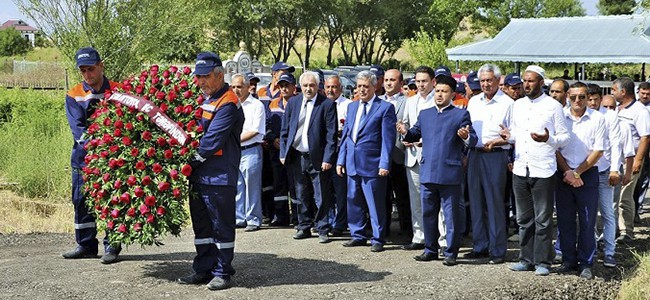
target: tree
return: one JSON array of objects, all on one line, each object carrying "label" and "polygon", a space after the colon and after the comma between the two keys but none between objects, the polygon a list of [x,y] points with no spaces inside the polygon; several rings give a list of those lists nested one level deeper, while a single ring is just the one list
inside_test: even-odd
[{"label": "tree", "polygon": [[632,14],[637,4],[635,0],[598,0],[597,7],[599,11],[602,15],[627,15]]},{"label": "tree", "polygon": [[169,1],[159,0],[67,0],[63,1],[53,0],[15,0],[19,8],[31,19],[35,20],[46,36],[50,38],[72,64],[75,51],[82,47],[91,46],[97,49],[102,56],[107,70],[107,75],[114,79],[120,79],[139,70],[144,62],[170,62],[174,60],[189,61],[199,48],[203,37],[203,24],[196,25],[194,21],[210,14],[206,10],[200,10],[207,0],[190,1],[190,0]]},{"label": "tree", "polygon": [[446,52],[446,47],[447,43],[444,39],[434,36],[423,30],[421,30],[415,34],[415,37],[407,41],[407,49],[413,58],[421,65],[434,66],[442,65],[449,66],[449,61]]},{"label": "tree", "polygon": [[0,31],[0,56],[11,56],[24,54],[28,52],[31,48],[31,44],[27,39],[23,38],[19,32],[13,28],[8,28]]},{"label": "tree", "polygon": [[477,22],[479,26],[485,29],[490,33],[496,34],[509,23],[511,18],[537,18],[560,17],[585,16],[585,11],[581,4],[580,0],[507,0],[505,1],[486,3],[482,10],[478,9],[472,16]]}]

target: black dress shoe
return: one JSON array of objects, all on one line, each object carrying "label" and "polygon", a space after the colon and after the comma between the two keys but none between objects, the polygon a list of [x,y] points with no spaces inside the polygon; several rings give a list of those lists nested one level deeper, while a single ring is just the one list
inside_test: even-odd
[{"label": "black dress shoe", "polygon": [[342,246],[347,247],[353,247],[366,246],[367,244],[368,243],[364,240],[351,240],[342,244],[344,245]]},{"label": "black dress shoe", "polygon": [[330,231],[330,235],[333,237],[341,237],[343,234],[343,230],[334,228]]},{"label": "black dress shoe", "polygon": [[212,275],[203,273],[193,273],[186,276],[178,278],[176,281],[181,284],[201,284],[209,282],[213,277]]},{"label": "black dress shoe", "polygon": [[101,261],[102,264],[109,264],[117,262],[119,253],[118,252],[114,252],[110,251],[108,252],[107,252],[102,256],[100,261]]},{"label": "black dress shoe", "polygon": [[435,253],[427,252],[423,252],[423,253],[414,257],[415,260],[418,261],[425,262],[439,259],[437,254]]},{"label": "black dress shoe", "polygon": [[373,252],[383,252],[384,250],[384,248],[382,244],[373,244],[371,247],[370,251]]},{"label": "black dress shoe", "polygon": [[503,264],[505,261],[503,257],[492,257],[488,262],[488,264],[493,264],[491,265],[498,264]]},{"label": "black dress shoe", "polygon": [[415,250],[421,250],[425,248],[424,245],[425,244],[417,243],[412,243],[404,245],[401,248],[404,250],[410,250],[408,251]]},{"label": "black dress shoe", "polygon": [[463,258],[472,259],[487,258],[489,257],[489,253],[485,252],[478,252],[472,251],[463,255]]},{"label": "black dress shoe", "polygon": [[446,266],[452,266],[457,265],[456,257],[449,256],[444,258],[443,263]]},{"label": "black dress shoe", "polygon": [[216,276],[207,284],[207,288],[211,290],[222,290],[230,288],[232,285],[232,279],[230,278],[224,278],[217,276]]},{"label": "black dress shoe", "polygon": [[311,232],[308,230],[299,230],[293,235],[293,239],[304,239],[308,238],[312,236]]},{"label": "black dress shoe", "polygon": [[66,259],[71,259],[90,258],[96,258],[97,256],[97,250],[93,251],[87,249],[81,246],[77,246],[75,249],[62,254],[62,256]]},{"label": "black dress shoe", "polygon": [[557,274],[558,273],[562,274],[565,273],[570,273],[578,271],[578,267],[574,265],[564,264],[563,264],[555,270]]}]

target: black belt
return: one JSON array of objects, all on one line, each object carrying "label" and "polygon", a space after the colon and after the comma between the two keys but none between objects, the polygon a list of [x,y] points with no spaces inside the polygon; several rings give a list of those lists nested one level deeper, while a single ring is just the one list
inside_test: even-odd
[{"label": "black belt", "polygon": [[510,149],[499,148],[501,147],[495,147],[490,150],[488,150],[482,147],[471,147],[470,150],[473,151],[483,153],[487,153],[498,152],[507,151]]},{"label": "black belt", "polygon": [[261,143],[257,142],[257,143],[250,144],[250,145],[243,146],[242,145],[241,150],[245,150],[251,148],[261,145]]}]

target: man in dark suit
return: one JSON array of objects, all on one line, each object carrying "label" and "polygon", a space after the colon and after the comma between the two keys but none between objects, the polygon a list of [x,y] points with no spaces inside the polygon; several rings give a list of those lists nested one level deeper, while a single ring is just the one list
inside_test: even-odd
[{"label": "man in dark suit", "polygon": [[436,78],[435,95],[435,107],[423,110],[419,114],[417,123],[409,130],[401,121],[397,125],[398,132],[403,135],[404,142],[417,142],[421,137],[423,150],[420,171],[421,193],[423,212],[423,226],[425,238],[425,251],[421,254],[413,258],[418,261],[429,261],[438,259],[438,213],[442,206],[447,231],[446,235],[447,247],[444,251],[445,258],[443,264],[451,266],[456,264],[456,260],[462,237],[463,221],[462,217],[464,213],[461,202],[461,183],[463,179],[462,159],[464,146],[473,147],[477,144],[477,136],[471,125],[469,112],[454,107],[451,103],[455,96],[456,81],[451,77],[444,75]]},{"label": "man in dark suit", "polygon": [[345,247],[364,246],[369,238],[366,233],[367,221],[366,214],[370,215],[370,221],[372,229],[371,252],[383,252],[384,239],[387,231],[386,215],[386,199],[387,177],[389,173],[391,161],[391,154],[395,142],[396,132],[394,125],[397,121],[394,106],[375,95],[376,75],[368,71],[362,71],[357,76],[357,89],[360,100],[349,104],[348,113],[342,135],[342,140],[336,168],[338,176],[343,176],[347,173],[348,183],[348,225],[350,229],[352,240],[344,244]]},{"label": "man in dark suit", "polygon": [[309,71],[302,74],[299,79],[303,94],[292,98],[287,104],[283,119],[280,137],[280,161],[284,164],[294,180],[298,205],[298,227],[293,239],[303,239],[311,236],[311,228],[315,225],[318,231],[320,244],[329,242],[328,233],[332,227],[328,220],[328,215],[333,198],[331,169],[336,160],[337,116],[335,103],[318,93],[319,77],[317,73]]}]

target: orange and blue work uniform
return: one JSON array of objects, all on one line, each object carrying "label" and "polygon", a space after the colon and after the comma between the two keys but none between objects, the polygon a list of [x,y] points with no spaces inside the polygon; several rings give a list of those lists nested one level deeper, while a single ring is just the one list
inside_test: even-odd
[{"label": "orange and blue work uniform", "polygon": [[[110,81],[105,76],[102,86],[99,90],[95,90],[84,82],[77,84],[68,91],[65,98],[65,107],[66,115],[72,134],[74,141],[71,154],[72,180],[72,200],[75,214],[74,219],[75,237],[77,244],[89,252],[97,252],[98,244],[95,217],[89,213],[90,209],[86,205],[84,200],[83,181],[81,169],[86,165],[84,160],[86,153],[84,146],[87,141],[86,136],[87,129],[90,125],[88,119],[94,112],[98,102],[104,98],[104,92],[116,88],[120,84]],[[108,239],[104,238],[105,251],[109,249]]]},{"label": "orange and blue work uniform", "polygon": [[205,131],[204,136],[200,139],[197,158],[189,163],[193,166],[192,174],[189,179],[193,193],[190,199],[190,211],[195,238],[194,242],[197,253],[193,263],[193,268],[196,273],[205,275],[209,274],[227,279],[235,273],[232,263],[234,255],[235,227],[235,205],[236,187],[239,174],[239,164],[241,156],[240,141],[244,120],[244,114],[237,96],[226,83],[219,91],[209,97],[202,106],[203,111],[201,123]]},{"label": "orange and blue work uniform", "polygon": [[271,128],[271,113],[269,109],[272,99],[280,97],[280,93],[279,88],[275,94],[271,94],[272,89],[270,84],[260,88],[257,92],[257,98],[263,103],[266,114],[266,134],[264,138],[266,145],[263,149],[262,164],[262,203],[263,215],[265,219],[271,219],[270,222],[274,225],[286,225],[282,222],[278,223],[275,219],[276,211],[275,212],[276,202],[275,204],[274,177],[272,151],[274,138]]}]

